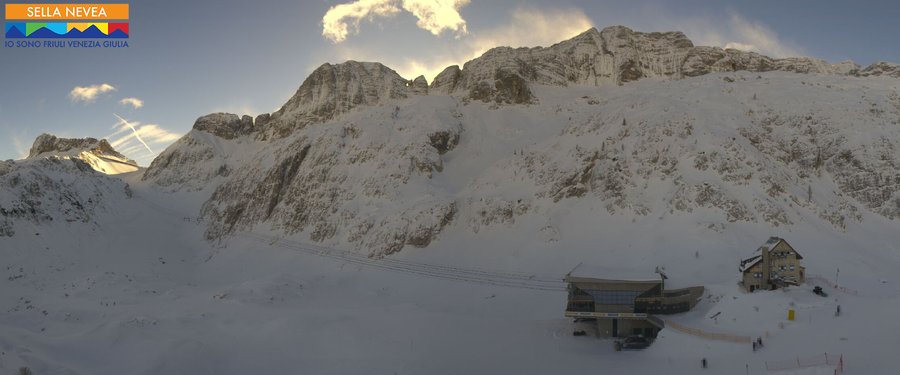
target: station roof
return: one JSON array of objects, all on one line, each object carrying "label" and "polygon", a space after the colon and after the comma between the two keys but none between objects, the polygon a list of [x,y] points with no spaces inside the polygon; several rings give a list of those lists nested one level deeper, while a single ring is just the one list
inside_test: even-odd
[{"label": "station roof", "polygon": [[566,282],[615,281],[634,282],[652,282],[657,283],[661,281],[660,275],[652,271],[648,271],[600,266],[583,264],[582,262],[566,275]]}]

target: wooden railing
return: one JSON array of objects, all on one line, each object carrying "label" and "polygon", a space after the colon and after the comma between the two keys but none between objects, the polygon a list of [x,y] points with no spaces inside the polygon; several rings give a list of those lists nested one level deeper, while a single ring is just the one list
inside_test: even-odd
[{"label": "wooden railing", "polygon": [[802,358],[798,357],[779,361],[765,361],[767,371],[781,371],[820,366],[834,366],[836,375],[843,372],[843,358],[842,354],[835,355],[826,353],[821,355]]},{"label": "wooden railing", "polygon": [[706,339],[730,342],[737,343],[750,344],[752,339],[748,336],[743,336],[719,333],[710,332],[682,325],[678,323],[669,320],[665,320],[666,328],[671,328],[680,332]]}]

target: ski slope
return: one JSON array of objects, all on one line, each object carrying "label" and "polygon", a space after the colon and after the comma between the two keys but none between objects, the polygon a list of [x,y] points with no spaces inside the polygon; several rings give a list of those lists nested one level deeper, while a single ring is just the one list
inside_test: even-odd
[{"label": "ski slope", "polygon": [[[700,358],[708,358],[712,374],[768,374],[765,363],[828,353],[843,353],[846,373],[892,373],[898,340],[896,316],[900,311],[900,290],[891,270],[900,263],[896,248],[882,247],[890,238],[889,226],[850,228],[847,234],[820,232],[813,228],[794,228],[783,235],[805,256],[810,273],[825,274],[850,245],[866,247],[867,257],[853,256],[841,265],[841,284],[859,291],[858,295],[844,294],[825,286],[829,299],[813,295],[810,284],[784,291],[745,294],[737,288],[736,256],[751,251],[772,232],[762,226],[744,225],[714,237],[690,224],[672,221],[651,236],[634,236],[637,227],[652,227],[653,217],[632,221],[608,216],[601,227],[566,225],[566,234],[556,246],[519,240],[509,227],[483,231],[476,237],[461,229],[433,248],[404,252],[382,260],[264,232],[236,236],[224,247],[213,247],[202,239],[202,226],[183,219],[200,206],[198,200],[188,197],[166,200],[170,195],[138,185],[132,198],[99,223],[105,231],[90,230],[79,223],[32,227],[35,233],[0,239],[5,262],[0,321],[0,371],[9,372],[26,365],[37,373],[106,374],[297,372],[324,374],[369,373],[491,374],[496,373],[538,374],[568,372],[652,373],[697,374]],[[558,280],[579,261],[598,264],[617,262],[665,266],[673,284],[704,284],[710,292],[693,311],[670,317],[672,321],[707,331],[765,337],[765,349],[754,353],[748,345],[707,340],[667,328],[647,351],[614,352],[610,340],[570,335],[578,326],[563,316],[566,294]],[[597,214],[573,204],[569,211],[573,223]],[[794,322],[786,322],[786,309],[793,305],[799,315]],[[832,316],[837,303],[843,307],[842,317]],[[799,369],[793,373],[805,374],[824,369]]]}]

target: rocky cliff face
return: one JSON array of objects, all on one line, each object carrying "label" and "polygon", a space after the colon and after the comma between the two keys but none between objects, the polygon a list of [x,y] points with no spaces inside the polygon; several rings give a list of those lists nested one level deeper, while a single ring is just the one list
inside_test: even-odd
[{"label": "rocky cliff face", "polygon": [[[409,195],[403,192],[405,185],[425,183],[445,168],[442,155],[456,148],[462,130],[455,102],[449,98],[420,98],[379,106],[310,128],[274,143],[272,148],[259,151],[252,160],[235,169],[204,206],[201,214],[209,221],[207,235],[210,240],[222,240],[236,231],[247,230],[264,224],[289,234],[303,232],[315,241],[329,240],[339,236],[375,255],[390,254],[406,245],[425,246],[451,221],[455,213],[455,203],[434,187],[421,189]],[[422,107],[434,110],[418,111]]]},{"label": "rocky cliff face", "polygon": [[[17,228],[59,222],[74,222],[91,224],[100,212],[106,212],[115,205],[115,201],[130,198],[130,190],[126,184],[120,180],[105,176],[97,172],[86,162],[78,158],[66,159],[54,157],[48,157],[13,161],[0,161],[0,237],[15,235]],[[76,146],[82,143],[65,141],[55,143],[59,145]],[[41,146],[39,154],[58,151],[60,147],[52,151],[48,148]]]},{"label": "rocky cliff face", "polygon": [[175,191],[179,190],[196,191],[212,187],[229,175],[231,171],[244,157],[240,150],[252,148],[253,138],[268,120],[269,115],[260,115],[255,120],[249,116],[240,117],[234,114],[214,113],[197,119],[191,131],[161,153],[155,158],[142,176],[142,180],[151,182],[168,190]]},{"label": "rocky cliff face", "polygon": [[240,136],[251,134],[256,130],[253,118],[247,115],[240,117],[234,114],[222,113],[215,113],[198,118],[193,127],[194,130],[202,131],[227,140],[232,140]]},{"label": "rocky cliff face", "polygon": [[75,139],[59,138],[49,134],[42,134],[36,138],[29,153],[28,159],[54,158],[73,159],[78,159],[86,163],[92,168],[102,173],[113,174],[132,172],[138,170],[136,162],[119,153],[104,139],[85,138]]},{"label": "rocky cliff face", "polygon": [[286,137],[310,124],[323,122],[361,106],[373,106],[391,101],[428,93],[428,85],[423,76],[412,81],[406,80],[394,71],[379,63],[372,63],[350,61],[340,64],[324,64],[318,68],[306,79],[292,98],[276,113],[259,115],[254,119],[249,116],[240,117],[234,114],[216,113],[201,117],[196,121],[191,132],[161,153],[152,163],[142,178],[172,190],[200,190],[211,185],[211,181],[220,181],[229,175],[232,169],[238,166],[242,157],[235,156],[244,143],[273,142]]},{"label": "rocky cliff face", "polygon": [[[693,80],[647,82],[597,91],[586,88],[540,88],[541,105],[503,107],[491,110],[492,105],[448,96],[422,96],[369,107],[302,130],[272,144],[232,171],[202,208],[210,240],[225,240],[235,232],[260,228],[351,247],[375,256],[393,253],[407,246],[427,246],[448,229],[478,231],[556,216],[572,205],[598,205],[608,216],[672,216],[700,222],[714,232],[740,222],[785,226],[813,220],[842,231],[874,215],[883,219],[900,219],[900,184],[897,125],[900,121],[900,97],[891,82],[823,75],[814,77],[787,72],[753,73],[713,73]],[[551,222],[533,230],[557,238],[565,232]]]},{"label": "rocky cliff face", "polygon": [[713,47],[696,47],[682,32],[641,33],[622,26],[616,26],[598,30],[593,28],[571,39],[549,47],[521,48],[498,47],[465,64],[462,70],[451,67],[440,74],[432,85],[432,89],[447,93],[462,92],[472,99],[502,103],[531,103],[536,99],[526,88],[532,83],[557,86],[622,84],[646,78],[682,79],[717,72],[727,72],[743,70],[756,72],[775,71],[834,74],[839,72],[838,68],[818,59],[804,57],[780,59],[774,59],[754,53]]},{"label": "rocky cliff face", "polygon": [[[606,211],[618,215],[677,215],[707,210],[717,211],[722,219],[712,225],[711,230],[735,222],[761,222],[775,227],[819,219],[840,230],[863,219],[865,211],[891,219],[900,218],[900,175],[896,150],[899,145],[896,125],[900,123],[900,101],[890,82],[884,82],[880,89],[869,91],[862,82],[847,84],[837,77],[813,81],[803,75],[739,74],[708,76],[694,82],[693,88],[684,81],[641,87],[613,97],[581,97],[581,104],[564,105],[561,110],[574,116],[561,134],[500,163],[469,186],[471,194],[490,195],[507,180],[517,180],[518,186],[530,186],[533,193],[481,204],[479,211],[492,222],[512,221],[549,201],[560,203],[568,200],[601,201]],[[853,105],[854,98],[866,98],[866,103]],[[862,126],[867,136],[850,129]],[[576,120],[576,113],[592,113]],[[851,106],[833,106],[837,101]],[[766,87],[780,80],[779,86]]]},{"label": "rocky cliff face", "polygon": [[105,154],[124,158],[124,156],[115,151],[111,145],[105,139],[99,140],[92,138],[71,139],[61,138],[48,134],[42,134],[37,137],[30,150],[28,158],[36,158],[42,155],[62,155],[70,152],[93,151],[101,154]]},{"label": "rocky cliff face", "polygon": [[896,78],[900,78],[900,64],[893,63],[881,61],[874,63],[861,71],[855,74],[862,77],[875,76],[883,76]]},{"label": "rocky cliff face", "polygon": [[[873,216],[887,221],[900,217],[900,177],[897,173],[897,125],[900,121],[900,97],[896,90],[896,65],[882,63],[862,69],[851,61],[832,65],[813,58],[774,59],[754,53],[695,46],[681,33],[640,33],[621,26],[591,31],[547,48],[496,48],[461,67],[449,66],[429,86],[422,76],[410,82],[381,64],[352,62],[320,66],[279,111],[255,118],[219,113],[199,118],[192,131],[156,158],[142,178],[168,190],[206,190],[212,195],[202,208],[209,240],[223,241],[236,232],[261,228],[358,249],[374,256],[393,253],[407,246],[427,246],[449,228],[476,231],[554,215],[570,205],[599,205],[607,215],[671,215],[700,220],[713,231],[739,221],[786,227],[804,221],[818,221],[840,230]],[[552,222],[533,229],[549,240],[564,235]]]},{"label": "rocky cliff face", "polygon": [[371,106],[391,100],[405,98],[411,95],[428,93],[421,88],[427,85],[422,76],[418,84],[403,78],[393,70],[379,63],[348,61],[341,64],[324,64],[311,73],[291,99],[278,111],[273,113],[261,135],[261,139],[281,138],[293,131],[311,123],[321,122],[360,106]]}]

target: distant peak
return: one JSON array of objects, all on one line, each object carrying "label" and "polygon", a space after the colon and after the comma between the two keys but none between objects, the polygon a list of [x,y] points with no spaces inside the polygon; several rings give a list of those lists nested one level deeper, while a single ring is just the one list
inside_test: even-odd
[{"label": "distant peak", "polygon": [[74,151],[92,151],[111,155],[125,157],[120,154],[104,139],[98,140],[94,138],[59,138],[50,134],[45,133],[40,135],[36,138],[30,151],[28,158],[36,157],[42,154],[51,153],[70,153]]},{"label": "distant peak", "polygon": [[55,158],[64,159],[79,160],[85,163],[95,170],[107,174],[116,174],[134,171],[138,169],[137,163],[116,151],[106,139],[84,138],[61,138],[45,133],[37,137],[29,153],[28,159]]},{"label": "distant peak", "polygon": [[239,136],[249,134],[255,130],[253,118],[248,115],[240,116],[234,114],[221,112],[207,115],[201,117],[196,120],[193,126],[193,130],[203,131],[225,139],[233,139]]}]

